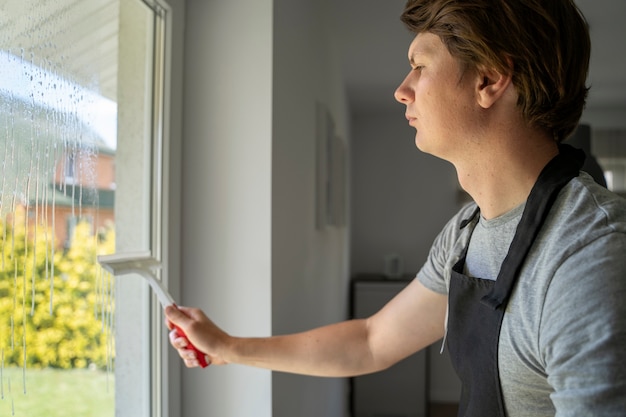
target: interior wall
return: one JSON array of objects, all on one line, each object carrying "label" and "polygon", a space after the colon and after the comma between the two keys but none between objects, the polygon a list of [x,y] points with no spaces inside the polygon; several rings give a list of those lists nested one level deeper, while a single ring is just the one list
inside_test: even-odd
[{"label": "interior wall", "polygon": [[[426,260],[432,242],[448,220],[456,213],[464,200],[459,199],[460,193],[455,171],[451,164],[419,151],[414,144],[415,130],[406,123],[403,107],[398,103],[397,113],[356,115],[352,120],[352,191],[351,268],[352,274],[369,273],[384,274],[384,258],[389,255],[397,255],[402,261],[404,274],[414,276]],[[460,383],[450,364],[448,354],[439,355],[440,342],[429,348],[429,400],[436,402],[457,402],[460,395]]]},{"label": "interior wall", "polygon": [[[335,123],[335,131],[348,147],[347,117],[337,58],[328,37],[326,2],[307,0],[274,0],[274,7],[272,198],[272,327],[275,334],[293,333],[347,318],[348,284],[348,230],[347,226],[316,229],[316,104],[321,103],[328,109]],[[312,416],[341,417],[347,412],[347,380],[336,378],[321,378],[275,373],[273,377],[273,417]]]},{"label": "interior wall", "polygon": [[[271,244],[272,106],[272,39],[273,5],[271,0],[188,0],[186,6],[186,15],[182,168],[182,277],[181,282],[182,304],[201,307],[219,325],[234,335],[263,336],[271,333]],[[181,391],[182,417],[207,416],[271,417],[271,373],[267,371],[230,365],[204,369],[183,369]]]},{"label": "interior wall", "polygon": [[[348,260],[348,227],[315,230],[315,105],[319,102],[330,108],[338,133],[348,142],[347,115],[335,53],[325,33],[325,2],[306,0],[243,0],[234,2],[189,0],[186,7],[183,138],[182,155],[182,277],[181,282],[182,304],[200,306],[218,324],[233,335],[256,336],[292,332],[343,319],[347,316]],[[346,380],[279,374],[233,365],[182,371],[181,417],[203,415],[248,417],[270,416],[344,416],[347,408]]]},{"label": "interior wall", "polygon": [[588,107],[585,109],[581,118],[581,122],[590,125],[592,129],[626,129],[626,106],[617,104],[615,106],[595,107]]},{"label": "interior wall", "polygon": [[399,103],[397,113],[357,115],[353,118],[352,169],[352,244],[351,273],[383,273],[385,256],[393,254],[398,255],[402,261],[405,274],[414,275],[424,262],[434,239],[443,226],[460,207],[457,197],[459,187],[453,166],[447,162],[421,152],[416,147],[414,142],[415,130],[408,125],[404,116],[404,108]]}]

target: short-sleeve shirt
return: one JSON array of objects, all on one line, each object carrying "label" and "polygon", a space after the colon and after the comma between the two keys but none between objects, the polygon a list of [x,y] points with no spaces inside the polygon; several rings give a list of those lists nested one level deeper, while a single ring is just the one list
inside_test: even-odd
[{"label": "short-sleeve shirt", "polygon": [[[569,416],[626,416],[626,200],[597,185],[590,176],[582,172],[561,190],[525,261],[506,309],[500,334],[498,354],[499,371],[505,409],[509,417]],[[521,217],[523,205],[498,218],[490,220],[480,219],[475,228],[460,225],[475,212],[476,206],[469,203],[450,220],[436,239],[425,264],[416,276],[429,289],[445,295],[448,291],[452,266],[457,262],[465,247],[469,244],[465,273],[472,276],[495,280]]]}]

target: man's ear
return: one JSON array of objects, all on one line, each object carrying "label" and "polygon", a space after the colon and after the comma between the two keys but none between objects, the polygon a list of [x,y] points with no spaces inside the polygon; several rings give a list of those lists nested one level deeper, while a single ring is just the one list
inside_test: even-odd
[{"label": "man's ear", "polygon": [[477,97],[479,105],[485,109],[489,108],[501,98],[510,86],[512,82],[512,78],[510,74],[503,74],[492,69],[483,69],[478,71],[477,87]]}]

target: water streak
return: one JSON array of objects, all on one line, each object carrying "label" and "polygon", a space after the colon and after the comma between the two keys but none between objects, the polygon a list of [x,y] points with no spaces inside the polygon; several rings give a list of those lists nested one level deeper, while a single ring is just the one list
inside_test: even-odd
[{"label": "water streak", "polygon": [[27,359],[26,338],[26,329],[25,324],[24,322],[23,336],[22,334],[23,340],[23,364],[22,368],[23,378],[22,377],[23,385],[23,393],[25,394],[27,393],[26,382],[26,371]]},{"label": "water streak", "polygon": [[4,400],[4,348],[3,348],[1,349],[0,350],[0,399]]}]

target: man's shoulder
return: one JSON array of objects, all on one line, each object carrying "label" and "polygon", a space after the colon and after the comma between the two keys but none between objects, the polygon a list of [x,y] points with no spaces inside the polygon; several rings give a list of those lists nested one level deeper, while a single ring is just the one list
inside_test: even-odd
[{"label": "man's shoulder", "polygon": [[[562,281],[565,286],[575,280],[579,289],[584,287],[582,275],[594,276],[600,273],[607,274],[609,270],[613,274],[626,273],[626,265],[623,261],[623,254],[626,249],[626,200],[597,184],[586,173],[571,181],[559,195],[553,206],[549,215],[537,238],[529,256],[529,263],[536,280],[553,287]],[[587,285],[605,285],[603,280],[590,280]],[[539,279],[543,276],[545,280]]]},{"label": "man's shoulder", "polygon": [[463,229],[470,223],[474,220],[478,218],[479,214],[479,209],[475,202],[472,201],[462,206],[459,210],[448,222],[443,228],[443,232],[452,234],[456,235],[460,234]]},{"label": "man's shoulder", "polygon": [[587,174],[582,172],[580,176],[572,180],[564,189],[555,202],[549,221],[575,234],[579,237],[589,235],[589,238],[594,239],[598,236],[610,233],[626,233],[626,199],[610,191],[598,184]]}]

